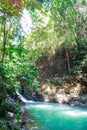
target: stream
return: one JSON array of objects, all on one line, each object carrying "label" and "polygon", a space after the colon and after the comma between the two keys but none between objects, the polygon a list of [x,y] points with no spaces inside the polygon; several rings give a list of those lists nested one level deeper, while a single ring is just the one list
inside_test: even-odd
[{"label": "stream", "polygon": [[87,108],[82,108],[74,106],[63,105],[54,103],[39,103],[35,102],[37,103],[27,103],[25,106],[25,107],[29,113],[29,114],[25,115],[30,119],[35,121],[36,125],[31,127],[31,128],[25,130],[87,130]]}]

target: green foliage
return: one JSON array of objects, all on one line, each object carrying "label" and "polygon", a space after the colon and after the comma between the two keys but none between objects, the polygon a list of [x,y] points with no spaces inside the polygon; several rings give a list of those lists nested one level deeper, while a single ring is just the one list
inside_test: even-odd
[{"label": "green foliage", "polygon": [[19,106],[15,106],[14,111],[13,109],[16,119],[19,120],[20,119],[19,110],[20,110]]},{"label": "green foliage", "polygon": [[0,129],[3,130],[7,130],[7,126],[5,122],[1,120],[0,121]]},{"label": "green foliage", "polygon": [[[20,2],[18,1],[17,3],[17,0],[15,4],[14,1],[7,0],[1,1],[3,0],[0,0],[0,12],[5,13],[5,14],[13,16],[14,15],[18,15],[19,14],[22,7],[21,8],[22,4],[21,6],[21,0]],[[16,4],[15,6],[13,5]]]},{"label": "green foliage", "polygon": [[[0,42],[0,119],[3,118],[7,120],[8,120],[8,112],[10,112],[14,113],[16,120],[18,120],[20,119],[19,110],[19,106],[13,101],[12,103],[9,98],[10,97],[13,99],[15,99],[15,89],[22,90],[22,87],[25,87],[25,90],[29,92],[30,91],[36,91],[37,88],[39,88],[39,79],[38,77],[39,73],[37,69],[34,64],[34,61],[36,57],[38,54],[34,49],[30,51],[27,49],[26,49],[25,45],[26,37],[23,36],[21,31],[20,22],[21,13],[23,8],[25,4],[24,5],[25,0],[23,1],[18,0],[15,7],[13,7],[14,5],[14,1],[6,0],[2,1],[0,0]],[[6,125],[2,122],[1,124],[0,122],[0,129],[4,129],[9,129],[7,123]],[[11,120],[10,128],[14,130],[18,129],[19,130],[20,128],[13,124]],[[34,5],[37,6],[37,4],[38,3],[34,2]],[[24,79],[21,78],[25,77],[24,78]],[[23,3],[18,3],[21,2]]]},{"label": "green foliage", "polygon": [[[87,35],[86,37],[87,31],[87,17],[86,13],[80,12],[78,8],[77,10],[75,7],[76,2],[77,4],[77,0],[47,0],[49,1],[43,0],[25,0],[27,1],[23,0],[14,9],[13,4],[15,3],[9,3],[9,0],[3,0],[5,1],[0,0],[0,37],[0,91],[0,115],[5,118],[7,111],[11,111],[11,107],[12,111],[15,115],[15,117],[18,121],[20,119],[19,112],[19,106],[12,107],[11,105],[7,99],[8,94],[14,98],[15,98],[15,89],[18,89],[21,93],[24,92],[31,94],[40,90],[40,81],[39,72],[36,66],[35,67],[35,63],[39,56],[45,56],[49,57],[49,56],[53,58],[53,55],[55,55],[57,49],[60,56],[62,52],[62,48],[66,49],[64,54],[66,58],[66,52],[67,52],[69,52],[69,54],[70,64],[72,68],[70,73],[79,74],[85,71],[86,70],[87,64]],[[26,4],[26,8],[30,11],[32,17],[33,25],[32,33],[27,34],[23,34],[21,30],[22,30],[20,23],[21,12]],[[2,121],[0,124],[1,129],[3,129],[4,125]],[[81,1],[79,2],[86,5],[85,0]],[[58,84],[55,82],[54,80],[55,84]],[[61,79],[60,82],[62,82]],[[79,65],[79,70],[78,68]]]},{"label": "green foliage", "polygon": [[[15,130],[21,130],[19,125],[18,124],[16,125],[15,123],[15,125],[11,122],[10,121],[0,120],[0,129],[3,130],[10,130],[8,129]],[[9,127],[8,125],[9,123]]]},{"label": "green foliage", "polygon": [[86,0],[82,0],[81,4],[82,3],[84,5],[86,5],[87,1],[86,3]]},{"label": "green foliage", "polygon": [[82,68],[84,68],[86,64],[86,60],[87,48],[87,40],[86,36],[87,32],[86,25],[87,27],[87,21],[86,23],[87,15],[84,13],[85,14],[81,13],[79,14],[78,15],[76,23],[75,32],[76,33],[75,40],[76,44],[74,45],[73,46],[71,50],[72,52],[72,65],[73,67],[72,72],[74,72],[76,74],[81,74],[82,72]]}]

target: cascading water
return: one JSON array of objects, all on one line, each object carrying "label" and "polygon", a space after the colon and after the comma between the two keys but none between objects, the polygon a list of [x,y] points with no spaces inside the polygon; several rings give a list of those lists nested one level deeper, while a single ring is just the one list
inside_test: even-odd
[{"label": "cascading water", "polygon": [[25,99],[16,89],[16,94],[19,96],[20,100],[24,103],[34,103],[34,101]]}]

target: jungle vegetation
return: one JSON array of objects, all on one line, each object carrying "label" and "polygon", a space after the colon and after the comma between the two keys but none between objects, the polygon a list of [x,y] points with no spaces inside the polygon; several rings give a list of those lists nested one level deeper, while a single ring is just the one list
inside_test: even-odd
[{"label": "jungle vegetation", "polygon": [[[86,8],[87,3],[86,0],[0,0],[0,129],[5,130],[10,129],[14,130],[21,129],[13,120],[9,121],[10,117],[9,112],[13,113],[15,119],[18,120],[20,119],[20,108],[19,101],[16,97],[16,89],[22,94],[27,91],[30,95],[34,92],[39,92],[40,88],[41,79],[40,72],[38,65],[41,62],[45,63],[46,57],[51,64],[53,64],[53,60],[66,57],[67,71],[63,76],[70,78],[74,77],[75,79],[80,81],[87,86],[86,80],[87,76],[87,6]],[[24,8],[26,9],[30,16],[32,20],[32,26],[30,31],[24,31],[21,22],[20,22],[23,15]],[[78,79],[75,78],[78,77]],[[13,99],[13,101],[10,100]]]}]

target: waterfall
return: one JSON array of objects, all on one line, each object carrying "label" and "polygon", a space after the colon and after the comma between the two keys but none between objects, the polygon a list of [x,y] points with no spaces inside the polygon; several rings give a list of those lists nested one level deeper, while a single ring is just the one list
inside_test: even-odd
[{"label": "waterfall", "polygon": [[25,99],[16,89],[16,93],[19,97],[22,102],[27,103],[34,103],[35,101]]}]

